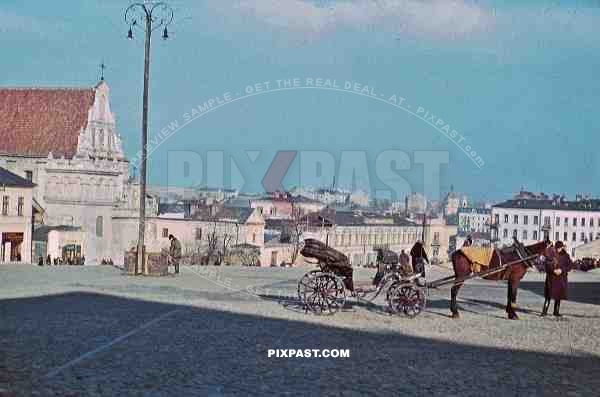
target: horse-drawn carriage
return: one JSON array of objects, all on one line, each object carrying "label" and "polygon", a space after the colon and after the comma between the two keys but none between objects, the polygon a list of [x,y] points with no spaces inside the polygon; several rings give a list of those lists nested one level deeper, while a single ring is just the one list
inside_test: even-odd
[{"label": "horse-drawn carriage", "polygon": [[457,295],[460,288],[468,280],[475,278],[508,281],[508,287],[506,311],[510,319],[516,319],[516,299],[518,284],[526,272],[544,252],[547,243],[541,242],[527,246],[515,240],[512,246],[501,249],[489,248],[482,250],[464,248],[454,252],[452,256],[454,275],[425,283],[418,274],[410,274],[399,267],[397,255],[388,251],[378,250],[378,271],[370,285],[354,285],[352,268],[346,256],[340,252],[315,239],[306,239],[301,253],[304,257],[316,259],[320,269],[310,271],[303,276],[298,283],[298,295],[306,310],[318,314],[334,314],[344,306],[347,295],[361,299],[371,294],[370,300],[373,300],[385,290],[387,305],[392,314],[402,313],[412,318],[422,312],[425,307],[428,289],[451,285],[451,300],[450,307],[453,317],[458,317]]},{"label": "horse-drawn carriage", "polygon": [[344,307],[348,295],[362,300],[368,296],[372,301],[385,291],[387,304],[391,313],[396,314],[402,313],[407,316],[415,316],[421,312],[425,306],[425,294],[424,287],[417,282],[419,276],[405,273],[398,265],[398,257],[395,253],[382,249],[378,251],[378,270],[371,283],[355,285],[353,277],[353,271],[346,256],[340,252],[315,239],[306,239],[301,254],[306,258],[315,258],[318,262],[319,268],[308,272],[298,281],[298,295],[306,311],[310,311],[316,314],[333,314],[340,310]]}]

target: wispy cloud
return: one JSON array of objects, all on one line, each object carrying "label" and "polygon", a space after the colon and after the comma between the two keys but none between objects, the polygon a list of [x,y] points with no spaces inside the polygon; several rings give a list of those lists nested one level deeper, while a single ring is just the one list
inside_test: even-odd
[{"label": "wispy cloud", "polygon": [[4,34],[19,33],[26,33],[39,34],[41,31],[38,21],[34,18],[29,16],[22,16],[10,11],[0,9],[0,33]]},{"label": "wispy cloud", "polygon": [[313,38],[341,29],[353,28],[358,30],[369,29],[376,29],[413,36],[429,36],[454,38],[488,30],[493,26],[493,17],[488,10],[462,0],[432,0],[428,1],[412,0],[347,0],[343,1],[325,0],[209,0],[210,7],[222,16],[236,16],[246,19],[251,18],[261,22],[274,29],[280,28],[286,32],[300,34]]}]

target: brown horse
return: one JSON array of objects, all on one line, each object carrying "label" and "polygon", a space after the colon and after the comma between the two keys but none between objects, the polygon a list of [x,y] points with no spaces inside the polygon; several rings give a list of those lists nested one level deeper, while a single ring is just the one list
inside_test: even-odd
[{"label": "brown horse", "polygon": [[[544,253],[546,246],[546,242],[540,242],[527,246],[519,245],[515,238],[515,244],[509,247],[495,250],[492,254],[488,264],[482,264],[490,266],[484,269],[490,269],[498,268],[505,264],[517,262],[497,272],[483,277],[485,280],[508,281],[506,310],[509,319],[518,319],[516,312],[516,302],[519,283],[526,273],[528,268],[533,265],[535,259],[523,262],[520,258],[534,256],[539,256]],[[459,280],[472,274],[473,270],[473,263],[461,250],[457,250],[452,255],[452,262],[456,280]],[[459,318],[459,313],[457,303],[458,293],[463,283],[458,283],[453,286],[451,290],[451,299],[450,308],[453,318]]]}]

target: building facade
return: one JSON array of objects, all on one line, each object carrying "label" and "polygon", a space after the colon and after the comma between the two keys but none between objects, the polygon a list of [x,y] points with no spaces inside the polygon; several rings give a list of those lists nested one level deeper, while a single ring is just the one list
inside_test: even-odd
[{"label": "building facade", "polygon": [[0,263],[11,262],[16,262],[31,263],[32,259],[32,235],[35,211],[33,199],[33,192],[35,185],[30,181],[6,170],[0,166]]},{"label": "building facade", "polygon": [[112,218],[116,211],[120,216],[136,213],[139,206],[138,194],[129,177],[129,163],[123,152],[120,135],[117,131],[115,117],[110,108],[109,87],[105,81],[100,81],[96,86],[88,88],[0,88],[0,165],[34,183],[33,197],[45,210],[43,222],[49,226],[63,226],[80,227],[85,238],[77,242],[89,263],[97,263],[111,252]]},{"label": "building facade", "polygon": [[489,233],[490,229],[491,215],[491,209],[479,208],[465,208],[460,208],[458,212],[458,230],[467,233],[479,232],[477,233]]},{"label": "building facade", "polygon": [[514,237],[527,244],[546,239],[554,241],[563,241],[572,255],[577,247],[600,238],[600,199],[578,199],[574,201],[568,201],[561,197],[555,197],[551,199],[513,199],[492,206],[492,237],[498,240],[499,245],[511,245]]}]

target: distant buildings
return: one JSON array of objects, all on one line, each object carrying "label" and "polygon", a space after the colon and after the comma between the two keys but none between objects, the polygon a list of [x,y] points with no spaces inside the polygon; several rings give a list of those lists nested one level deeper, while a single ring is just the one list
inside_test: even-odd
[{"label": "distant buildings", "polygon": [[577,195],[575,201],[567,201],[564,196],[555,195],[551,197],[544,194],[538,195],[522,191],[512,199],[492,206],[492,238],[498,240],[501,245],[510,245],[514,237],[527,244],[546,239],[564,241],[570,253],[574,253],[574,248],[600,238],[600,199],[585,198],[581,195]]},{"label": "distant buildings", "polygon": [[470,208],[460,208],[458,212],[458,230],[468,233],[476,232],[483,233],[489,233],[491,220],[491,209],[479,208]]}]

